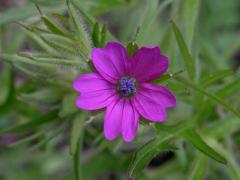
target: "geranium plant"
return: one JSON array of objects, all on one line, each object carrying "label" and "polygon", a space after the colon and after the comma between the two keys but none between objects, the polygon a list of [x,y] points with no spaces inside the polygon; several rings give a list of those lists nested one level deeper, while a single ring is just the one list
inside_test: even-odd
[{"label": "geranium plant", "polygon": [[[235,53],[239,51],[239,41],[237,28],[239,16],[235,7],[229,5],[227,1],[186,0],[182,1],[172,0],[159,1],[155,0],[120,0],[116,1],[108,0],[101,1],[97,0],[82,1],[78,0],[54,1],[41,0],[34,3],[27,2],[20,8],[7,10],[0,13],[1,68],[0,93],[0,117],[1,153],[0,168],[5,167],[0,173],[0,179],[82,179],[194,179],[240,179],[238,160],[240,116],[239,105],[239,72]],[[234,69],[230,63],[232,59],[236,59]],[[12,4],[4,1],[5,9]],[[239,0],[230,1],[239,5]]]}]

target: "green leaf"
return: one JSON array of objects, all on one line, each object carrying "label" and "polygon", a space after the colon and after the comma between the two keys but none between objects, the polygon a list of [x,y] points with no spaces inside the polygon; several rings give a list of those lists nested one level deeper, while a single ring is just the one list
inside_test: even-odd
[{"label": "green leaf", "polygon": [[45,74],[39,71],[37,71],[33,69],[29,68],[29,64],[20,62],[21,61],[17,62],[15,60],[14,64],[13,64],[16,69],[28,76],[38,79],[43,79],[47,80],[47,77],[50,77],[45,75],[47,75],[45,72]]},{"label": "green leaf", "polygon": [[151,29],[152,25],[156,19],[159,13],[158,6],[159,8],[159,1],[157,0],[152,0],[150,1],[146,1],[146,4],[143,10],[143,18],[144,18],[140,25],[141,29],[140,27],[139,32],[136,38],[137,45],[138,44],[143,44],[148,35],[149,31],[150,33],[150,27]]},{"label": "green leaf", "polygon": [[213,149],[203,141],[201,137],[195,132],[192,130],[187,130],[182,133],[183,138],[190,142],[199,150],[208,156],[217,161],[221,163],[226,164],[227,162],[225,158],[220,154]]},{"label": "green leaf", "polygon": [[[7,114],[8,114],[11,109],[15,103],[15,86],[13,72],[8,64],[0,62],[0,64],[3,63],[2,72],[0,72],[0,83],[1,81],[0,90],[0,116]],[[0,61],[2,58],[0,53],[0,55]]]},{"label": "green leaf", "polygon": [[64,45],[75,50],[76,49],[75,45],[76,47],[76,42],[74,42],[74,39],[70,37],[66,37],[61,35],[48,33],[41,33],[40,36],[45,38],[49,40],[48,41],[54,42],[56,44]]},{"label": "green leaf", "polygon": [[45,16],[43,16],[41,17],[44,23],[49,30],[54,33],[57,34],[65,36],[68,36],[67,32],[63,29],[53,22],[48,18]]},{"label": "green leaf", "polygon": [[[19,31],[16,24],[15,24],[12,23],[5,26],[1,27],[0,32],[0,50],[1,48],[2,52],[9,53],[14,53],[19,50],[19,49],[26,40],[26,36],[24,33],[20,32]],[[0,18],[1,20],[1,16]],[[1,52],[0,54],[1,56]],[[7,34],[9,35],[6,35]]]},{"label": "green leaf", "polygon": [[81,156],[80,156],[83,138],[83,133],[84,129],[83,126],[85,115],[86,114],[80,114],[76,116],[73,122],[73,124],[71,136],[71,141],[70,152],[73,156],[74,160],[74,171],[76,179],[77,180],[81,180],[83,175],[81,163]]},{"label": "green leaf", "polygon": [[72,20],[75,28],[76,28],[77,32],[76,37],[83,51],[83,53],[87,59],[87,61],[90,57],[91,47],[91,42],[88,34],[85,30],[84,24],[77,11],[74,6],[70,0],[67,0],[68,9]]},{"label": "green leaf", "polygon": [[0,89],[0,107],[4,104],[12,97],[13,93],[14,86],[12,70],[11,69],[9,66],[10,65],[5,64],[3,67],[2,73],[0,75],[0,80],[1,84]]},{"label": "green leaf", "polygon": [[26,123],[9,128],[6,128],[0,129],[0,135],[11,133],[23,132],[24,131],[35,128],[41,125],[58,119],[57,117],[58,113],[58,111],[54,110],[56,111],[52,111],[35,119],[31,120],[30,122],[26,122]]},{"label": "green leaf", "polygon": [[203,134],[207,134],[209,136],[213,137],[217,139],[222,138],[225,136],[225,133],[223,133],[223,129],[227,129],[229,134],[231,134],[235,132],[239,129],[240,125],[240,122],[238,117],[234,116],[227,116],[222,120],[218,121],[214,121],[208,125],[208,126],[204,128]]},{"label": "green leaf", "polygon": [[26,6],[18,8],[14,8],[8,11],[1,11],[0,16],[1,17],[0,20],[0,26],[13,21],[18,21],[26,18],[33,15],[33,14],[37,14],[37,11],[33,4],[27,4]]},{"label": "green leaf", "polygon": [[39,63],[48,64],[58,65],[73,66],[79,66],[84,67],[85,65],[85,63],[81,61],[79,61],[72,59],[61,58],[59,57],[60,58],[50,57],[31,57],[33,61],[34,60]]},{"label": "green leaf", "polygon": [[138,34],[136,38],[136,43],[139,44],[143,44],[148,38],[149,34],[151,34],[152,26],[153,28],[155,24],[154,23],[158,17],[159,13],[163,11],[170,3],[171,5],[172,0],[167,0],[163,1],[159,6],[159,1],[157,0],[149,0],[151,1],[146,1],[145,9],[143,9],[143,12],[141,11],[143,15],[143,20],[140,25],[141,29],[140,27]]},{"label": "green leaf", "polygon": [[66,94],[63,98],[61,108],[59,114],[60,117],[65,117],[73,114],[77,112],[78,110],[78,109],[75,104],[75,102],[77,98],[79,95],[76,93],[69,93],[71,94]]},{"label": "green leaf", "polygon": [[185,28],[186,33],[185,33],[187,36],[187,43],[189,46],[187,47],[192,47],[193,43],[192,41],[194,37],[194,33],[196,29],[195,28],[199,11],[199,6],[200,2],[199,1],[201,0],[185,0],[184,3],[185,6],[182,8],[184,8],[184,12]]},{"label": "green leaf", "polygon": [[211,40],[205,38],[200,38],[200,44],[201,54],[203,57],[204,60],[205,58],[207,62],[206,63],[211,65],[211,67],[217,70],[225,69],[227,66],[224,60],[221,55],[220,55],[216,49],[216,48]]},{"label": "green leaf", "polygon": [[[83,8],[86,6],[83,5],[83,1],[80,2],[79,0],[71,0],[74,5],[76,6],[80,13],[83,18],[89,25],[94,26],[94,25],[97,20],[94,16],[92,16],[91,12],[88,12],[87,8]],[[116,38],[109,32],[107,34],[107,28],[106,24],[104,24],[102,29],[101,34],[100,47],[104,47],[105,45],[106,38],[107,36],[108,40],[115,40],[116,42]],[[116,4],[116,2],[110,1],[111,3]]]},{"label": "green leaf", "polygon": [[49,30],[39,27],[34,24],[33,25],[29,25],[29,27],[26,27],[31,31],[37,33],[35,34],[42,33],[51,33]]},{"label": "green leaf", "polygon": [[30,150],[31,151],[33,151],[40,148],[41,147],[45,145],[50,141],[53,139],[65,130],[67,126],[68,122],[69,121],[65,121],[64,123],[57,127],[56,127],[45,136],[47,137],[45,137],[40,141],[36,144],[31,147]]},{"label": "green leaf", "polygon": [[19,95],[19,98],[24,101],[27,101],[32,103],[37,102],[35,103],[47,105],[50,104],[54,104],[58,102],[62,99],[62,96],[64,92],[63,89],[59,89],[58,87],[52,86],[48,86],[43,88],[38,88],[37,90],[33,92],[23,93]]},{"label": "green leaf", "polygon": [[[12,22],[20,21],[26,19],[26,18],[31,17],[35,15],[38,15],[38,12],[36,8],[33,4],[34,3],[28,3],[25,5],[20,7],[12,8],[9,10],[5,11],[1,11],[0,16],[0,26]],[[64,4],[61,1],[54,6],[47,6],[43,9],[47,12],[51,12],[52,13],[53,11],[62,12],[65,8]]]},{"label": "green leaf", "polygon": [[[103,14],[107,13],[113,9],[120,8],[126,8],[126,5],[128,5],[125,0],[114,0],[116,1],[108,0],[103,0],[99,1],[94,1],[90,3],[93,5],[93,6],[89,12],[86,12],[87,15],[92,14],[96,17],[102,14]],[[81,11],[84,10],[83,5],[87,4],[86,5],[89,3],[86,1],[73,0],[71,1],[75,3],[74,4],[78,5],[78,6]]]},{"label": "green leaf", "polygon": [[[237,78],[232,81],[232,82],[225,84],[221,88],[214,92],[215,96],[216,96],[222,99],[226,99],[224,98],[231,95],[231,94],[235,94],[239,92],[240,84],[240,79],[238,76]],[[211,111],[213,107],[216,103],[218,101],[212,101],[212,99],[208,99],[202,107],[205,109],[201,112],[201,117],[198,118],[206,119],[206,118],[209,114]]]},{"label": "green leaf", "polygon": [[85,6],[84,8],[82,0],[81,2],[78,0],[72,0],[73,3],[77,8],[80,12],[84,19],[86,21],[91,25],[93,26],[96,21],[96,19],[90,14],[92,13],[87,12]]},{"label": "green leaf", "polygon": [[[76,47],[73,48],[74,44],[69,41],[68,42],[62,39],[63,38],[59,39],[54,39],[53,36],[49,39],[49,36],[43,35],[41,35],[41,39],[49,46],[51,47],[60,54],[61,54],[68,57],[74,57],[79,56],[80,58],[80,52],[79,52],[75,49]],[[60,43],[60,42],[64,42],[65,43]],[[53,39],[51,39],[52,37]]]},{"label": "green leaf", "polygon": [[57,55],[59,54],[58,51],[57,51],[46,43],[47,42],[44,42],[40,36],[34,32],[33,31],[33,30],[29,28],[24,25],[20,25],[22,26],[22,29],[26,35],[32,39],[44,50],[49,53],[53,55]]},{"label": "green leaf", "polygon": [[34,140],[43,135],[46,131],[46,129],[44,129],[40,131],[26,137],[21,139],[14,142],[9,145],[10,147],[14,147],[19,146],[23,144],[28,143]]},{"label": "green leaf", "polygon": [[100,47],[104,47],[106,42],[107,31],[107,27],[106,24],[104,24],[101,31],[101,36],[100,43]]},{"label": "green leaf", "polygon": [[80,140],[79,142],[78,140],[77,145],[76,153],[75,153],[73,158],[75,159],[73,160],[74,166],[74,172],[76,180],[81,180],[81,175],[82,177],[81,173],[81,169],[80,171],[81,166],[80,163],[81,165],[80,158]]},{"label": "green leaf", "polygon": [[[12,107],[13,108],[22,115],[28,117],[35,118],[39,116],[40,114],[41,116],[41,114],[37,108],[38,107],[35,107],[30,104],[26,103],[22,101],[14,101],[14,103]],[[17,92],[16,95],[17,96],[19,96],[17,95],[21,93],[21,92]]]},{"label": "green leaf", "polygon": [[189,78],[192,80],[196,79],[195,78],[195,74],[196,76],[195,72],[196,72],[194,61],[188,49],[181,33],[179,29],[175,23],[174,21],[171,21],[172,26],[175,36],[176,39],[182,56],[188,73]]},{"label": "green leaf", "polygon": [[180,70],[174,73],[167,73],[161,76],[160,79],[156,80],[154,80],[154,82],[159,84],[164,82],[168,80],[173,78],[173,77],[177,76],[185,71],[182,70]]},{"label": "green leaf", "polygon": [[[200,85],[202,89],[204,89],[218,81],[219,81],[226,77],[233,74],[231,70],[220,70],[214,73],[215,74],[208,75],[202,78],[198,83],[199,87]],[[208,106],[202,105],[206,103],[204,100],[204,95],[201,93],[196,93],[194,104],[194,112],[201,112],[201,118],[202,118],[202,110],[199,110],[199,106],[201,106],[203,110],[203,108],[208,109],[206,108],[210,106]],[[205,115],[209,114],[207,113],[203,113]],[[200,122],[200,117],[199,120]]]},{"label": "green leaf", "polygon": [[[32,64],[37,63],[34,65],[39,65],[40,67],[41,63],[43,67],[45,63],[45,66],[54,65],[74,66],[77,66],[81,68],[86,68],[86,62],[83,61],[79,56],[65,57],[58,55],[59,56],[54,56],[42,53],[35,53],[29,52],[25,52],[23,53],[19,53],[18,55],[14,55],[4,54],[4,56],[8,61],[15,62],[17,61]],[[26,62],[22,59],[25,58],[27,59]],[[16,59],[16,60],[14,59],[15,57]],[[21,58],[18,58],[19,57]]]},{"label": "green leaf", "polygon": [[69,22],[67,17],[61,14],[57,13],[52,13],[51,16],[56,20],[60,22],[65,26],[66,26],[70,25],[68,24]]},{"label": "green leaf", "polygon": [[100,35],[99,24],[100,23],[96,22],[93,29],[92,38],[93,42],[95,47],[99,47],[99,37]]},{"label": "green leaf", "polygon": [[130,42],[129,44],[128,42],[127,49],[127,50],[129,57],[133,56],[135,53],[135,51],[136,53],[139,48],[138,45],[134,42]]},{"label": "green leaf", "polygon": [[[74,73],[73,73],[69,71],[62,71],[60,72],[58,71],[59,67],[57,66],[50,66],[49,64],[45,64],[36,62],[34,64],[35,67],[34,68],[30,66],[33,60],[31,58],[30,61],[27,59],[28,61],[24,62],[19,61],[15,61],[13,64],[16,69],[28,76],[35,79],[36,80],[40,80],[49,84],[57,87],[61,87],[60,89],[65,90],[63,89],[67,90],[71,89],[71,85],[70,85],[75,77]],[[20,55],[21,58],[27,58],[25,57],[21,57]],[[25,59],[24,59],[24,61],[27,60]]]},{"label": "green leaf", "polygon": [[208,75],[208,76],[201,79],[199,83],[199,86],[200,84],[203,88],[207,88],[210,85],[217,81],[222,80],[224,78],[233,74],[232,70],[220,70],[211,75]]},{"label": "green leaf", "polygon": [[160,123],[156,124],[156,128],[158,129],[160,133],[156,136],[156,138],[150,141],[146,144],[139,150],[137,151],[134,159],[129,169],[128,176],[131,178],[136,178],[141,172],[151,159],[159,152],[170,148],[172,150],[173,148],[167,144],[168,141],[177,136],[184,131],[192,126],[192,124],[188,122],[180,122],[179,124],[172,126],[165,126],[161,124]]},{"label": "green leaf", "polygon": [[200,156],[199,154],[193,163],[190,174],[188,178],[188,180],[203,180],[205,175],[206,175],[206,173],[208,165],[208,160],[207,156],[206,156],[202,154],[200,154]]},{"label": "green leaf", "polygon": [[234,152],[227,152],[226,156],[228,157],[229,167],[231,168],[229,168],[232,175],[233,179],[240,179],[240,170],[238,162],[237,163],[236,158],[233,153]]},{"label": "green leaf", "polygon": [[[149,142],[144,146],[134,155],[133,162],[130,167],[128,176],[131,178],[135,178],[140,175],[141,172],[144,168],[155,156],[161,152],[166,151],[175,150],[177,149],[172,146],[167,144],[166,141],[170,140],[167,138],[163,140],[165,141],[163,142],[164,141],[159,142],[158,146],[154,146],[154,148],[150,148],[150,146],[151,146],[155,143],[156,139],[153,140]],[[160,140],[159,138],[158,140]]]},{"label": "green leaf", "polygon": [[18,62],[28,64],[35,66],[45,67],[46,68],[51,71],[52,70],[54,70],[50,68],[49,64],[39,62],[41,63],[37,62],[39,61],[35,61],[32,59],[27,57],[14,54],[15,55],[3,54],[2,57],[4,60],[9,62],[16,63]]},{"label": "green leaf", "polygon": [[130,161],[129,155],[125,154],[124,157],[120,158],[117,156],[111,153],[104,151],[98,152],[90,158],[92,159],[88,161],[84,161],[83,164],[82,169],[83,167],[83,180],[90,180],[93,178],[91,177],[96,177],[100,175],[104,172],[109,172],[126,171],[126,164],[127,166],[130,162],[129,159]]},{"label": "green leaf", "polygon": [[218,96],[221,97],[225,97],[233,93],[237,93],[239,92],[240,84],[240,77],[236,77],[236,79],[235,79],[231,82],[227,84],[226,84],[216,92],[214,93]]},{"label": "green leaf", "polygon": [[234,108],[234,107],[227,103],[219,97],[203,89],[197,85],[191,83],[184,79],[185,78],[179,77],[175,77],[175,79],[187,86],[192,88],[192,89],[197,91],[204,95],[205,95],[210,98],[210,99],[215,101],[222,105],[224,107],[228,110],[235,114],[236,116],[240,117],[240,112]]},{"label": "green leaf", "polygon": [[228,62],[227,60],[232,58],[232,55],[236,53],[234,52],[237,52],[240,47],[240,42],[239,38],[235,38],[231,44],[231,45],[227,47],[229,48],[224,49],[224,50],[223,54],[221,54],[223,58],[224,61],[227,62]]},{"label": "green leaf", "polygon": [[234,155],[233,151],[230,151],[230,148],[225,146],[224,144],[224,148],[221,144],[218,143],[216,139],[210,138],[207,140],[212,144],[213,144],[214,147],[226,157],[227,157],[227,161],[228,163],[227,165],[229,172],[231,178],[229,179],[240,179],[240,170],[238,162],[236,159],[235,155]]},{"label": "green leaf", "polygon": [[73,155],[75,155],[78,149],[80,138],[80,137],[82,134],[83,128],[84,130],[83,124],[85,119],[85,115],[86,114],[83,113],[79,114],[74,118],[72,128],[71,135],[70,152]]}]

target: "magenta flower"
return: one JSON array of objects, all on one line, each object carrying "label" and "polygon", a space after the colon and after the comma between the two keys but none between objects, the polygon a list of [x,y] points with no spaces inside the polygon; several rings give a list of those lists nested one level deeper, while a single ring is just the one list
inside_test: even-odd
[{"label": "magenta flower", "polygon": [[176,98],[169,90],[159,85],[152,84],[151,81],[159,78],[168,70],[168,58],[160,53],[159,47],[153,46],[140,48],[132,57],[128,57],[125,47],[116,42],[108,42],[105,48],[94,48],[92,51],[92,60],[97,72],[82,75],[76,79],[73,85],[74,89],[81,93],[80,97],[76,100],[76,104],[79,108],[87,110],[93,110],[106,108],[104,120],[104,131],[105,137],[109,140],[114,140],[120,133],[123,137],[124,141],[129,142],[134,139],[138,128],[139,120],[139,115],[153,122],[161,122],[165,120],[167,116],[166,108],[175,107],[176,103]]}]

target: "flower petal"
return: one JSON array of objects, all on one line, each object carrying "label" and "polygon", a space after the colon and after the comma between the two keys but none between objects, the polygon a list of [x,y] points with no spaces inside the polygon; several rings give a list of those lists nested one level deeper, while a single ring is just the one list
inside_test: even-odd
[{"label": "flower petal", "polygon": [[104,123],[104,132],[106,139],[111,140],[115,139],[118,135],[122,133],[124,141],[129,142],[133,140],[136,134],[136,133],[138,126],[138,118],[139,116],[137,112],[133,107],[128,99],[124,99],[120,98],[116,103],[112,103],[111,105],[107,107],[107,110],[105,114]]},{"label": "flower petal", "polygon": [[90,74],[86,74],[82,75],[74,81],[73,86],[74,89],[81,93],[80,97],[76,99],[76,104],[79,108],[87,110],[94,110],[103,108],[107,106],[115,98],[116,90],[114,89],[114,85],[105,80],[105,79],[96,73],[88,73]]},{"label": "flower petal", "polygon": [[147,97],[157,104],[159,104],[166,108],[173,107],[177,106],[176,105],[176,98],[170,90],[166,89],[166,88],[159,85],[147,83],[143,83],[141,84],[140,85],[140,92],[143,96]]},{"label": "flower petal", "polygon": [[153,80],[159,78],[163,73],[167,71],[168,67],[168,58],[160,53],[160,48],[156,46],[152,46],[148,47],[143,47],[138,50],[134,55],[132,58],[131,63],[131,75],[137,78],[139,80],[137,81],[145,82]]},{"label": "flower petal", "polygon": [[[136,96],[133,98],[133,102],[134,106],[141,115],[146,119],[151,120],[149,121],[159,122],[164,121],[167,117],[167,115],[166,108],[175,106],[175,97],[171,95],[169,91],[165,91],[166,89],[162,90],[164,89],[158,87],[152,86],[148,84],[144,84],[145,88],[141,88],[141,84]],[[162,95],[161,96],[160,90],[166,94]],[[159,92],[155,92],[156,90],[157,88]],[[167,95],[170,97],[165,97],[165,95]],[[161,100],[161,99],[158,98],[162,98],[162,103]],[[146,89],[147,86],[149,89]],[[151,86],[152,89],[150,89]]]},{"label": "flower petal", "polygon": [[113,89],[114,87],[114,85],[105,80],[103,77],[96,73],[90,73],[88,74],[84,74],[79,77],[75,80],[73,84],[73,88],[77,91],[82,93],[87,92],[95,91],[100,90]]},{"label": "flower petal", "polygon": [[123,75],[124,75],[127,70],[128,58],[128,56],[125,47],[120,44],[121,43],[113,42],[108,42],[105,48],[94,48],[92,51],[92,60],[94,65],[97,70],[103,77],[109,81],[114,83]]},{"label": "flower petal", "polygon": [[122,114],[124,103],[124,101],[120,99],[117,100],[117,101],[108,106],[106,112],[105,111],[104,124],[104,134],[106,138],[106,139],[111,140],[115,139],[121,132],[122,130],[121,123],[122,125]]},{"label": "flower petal", "polygon": [[134,109],[130,100],[126,99],[125,101],[123,113],[122,126],[122,133],[124,141],[129,142],[131,142],[135,137],[138,127],[138,122],[139,116],[138,112]]},{"label": "flower petal", "polygon": [[101,90],[97,91],[94,91],[86,93],[82,93],[77,99],[76,102],[76,106],[80,108],[80,109],[89,110],[95,110],[104,108],[110,104],[116,97],[115,94],[115,90]]}]

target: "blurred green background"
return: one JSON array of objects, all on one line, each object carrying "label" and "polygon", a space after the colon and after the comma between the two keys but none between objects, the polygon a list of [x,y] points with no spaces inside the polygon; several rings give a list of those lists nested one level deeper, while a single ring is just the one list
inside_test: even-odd
[{"label": "blurred green background", "polygon": [[[68,8],[66,0],[0,0],[0,179],[7,180],[46,180],[97,179],[110,180],[130,178],[144,180],[175,180],[196,179],[219,180],[240,180],[240,120],[239,116],[240,100],[240,0],[72,0]],[[169,111],[169,117],[165,125],[151,125],[142,123],[139,129],[137,139],[131,143],[124,143],[120,138],[112,142],[106,141],[103,136],[102,129],[103,112],[84,112],[75,108],[74,99],[78,96],[71,88],[71,83],[77,75],[89,71],[86,67],[91,47],[104,45],[106,40],[117,40],[126,45],[134,40],[139,46],[154,45],[159,45],[163,53],[169,56],[170,60],[169,73],[183,71],[183,77],[187,78],[189,58],[185,51],[187,47],[194,65],[190,67],[190,73],[189,84],[171,78],[162,83],[176,94],[178,102],[176,109]],[[201,144],[200,140],[195,141],[195,134],[179,133],[192,124],[194,129],[208,145],[221,155],[216,154]],[[80,30],[76,31],[81,35],[79,42],[75,38],[76,24],[68,19],[74,18],[74,11],[79,16]],[[177,26],[182,34],[187,46],[182,48],[181,40],[176,42],[176,30]],[[41,14],[51,19],[64,29],[64,33],[50,23],[44,25],[48,19],[41,18]],[[175,125],[179,123],[183,125],[174,127],[168,130],[168,125]],[[168,143],[167,148],[161,146],[162,140]],[[172,19],[176,23],[176,27],[170,23]],[[227,164],[218,163],[226,160]],[[194,75],[191,79],[191,70]]]}]

